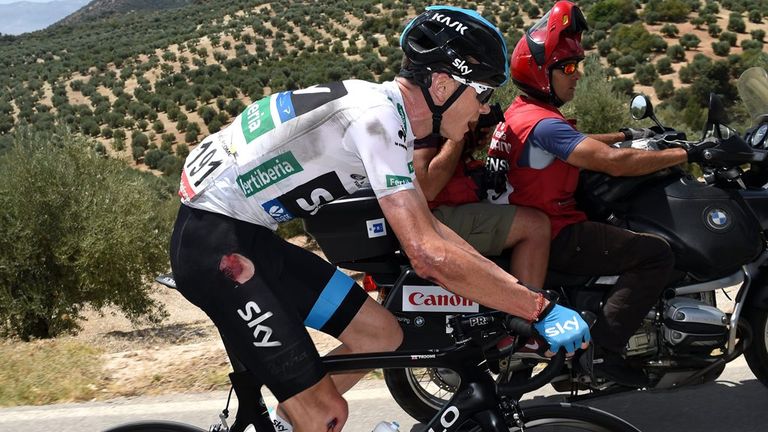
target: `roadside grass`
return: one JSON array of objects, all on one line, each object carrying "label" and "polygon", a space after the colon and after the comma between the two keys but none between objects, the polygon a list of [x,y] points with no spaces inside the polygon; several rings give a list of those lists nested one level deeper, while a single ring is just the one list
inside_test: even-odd
[{"label": "roadside grass", "polygon": [[61,402],[89,400],[97,395],[99,385],[103,378],[100,359],[100,351],[81,342],[69,340],[52,340],[23,343],[17,342],[0,342],[0,406],[39,405]]}]

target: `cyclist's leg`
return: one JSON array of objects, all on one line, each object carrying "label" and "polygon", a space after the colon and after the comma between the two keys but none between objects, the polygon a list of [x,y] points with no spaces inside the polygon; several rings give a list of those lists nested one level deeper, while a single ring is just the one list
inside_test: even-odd
[{"label": "cyclist's leg", "polygon": [[[325,373],[314,345],[303,324],[300,310],[303,302],[313,302],[314,298],[287,283],[274,285],[280,279],[274,275],[282,272],[281,245],[286,242],[267,229],[207,212],[182,208],[172,237],[171,260],[179,291],[187,298],[205,311],[228,341],[228,347],[250,372],[257,376],[281,402],[286,402],[290,414],[300,406],[301,413],[293,415],[298,430],[327,430],[326,425],[334,418],[342,427],[348,415],[346,403]],[[298,267],[293,272],[302,272],[304,268]],[[294,292],[293,297],[280,291]]]},{"label": "cyclist's leg", "polygon": [[[387,352],[395,350],[402,342],[402,331],[394,316],[382,306],[365,293],[363,289],[349,277],[312,253],[286,242],[282,247],[281,255],[284,261],[281,265],[286,269],[301,269],[301,271],[284,271],[279,274],[279,279],[294,286],[316,288],[315,292],[306,294],[307,298],[318,299],[312,303],[303,303],[301,313],[305,324],[339,339],[343,343],[328,354],[345,354],[371,352]],[[340,374],[331,376],[338,389],[343,394],[364,376],[365,372]]]},{"label": "cyclist's leg", "polygon": [[[387,352],[396,350],[401,344],[403,337],[402,330],[394,316],[381,305],[369,297],[347,327],[337,338],[343,343],[329,353],[335,355],[371,352]],[[343,393],[350,389],[364,376],[365,372],[358,373],[347,373],[332,376],[338,390]]]}]

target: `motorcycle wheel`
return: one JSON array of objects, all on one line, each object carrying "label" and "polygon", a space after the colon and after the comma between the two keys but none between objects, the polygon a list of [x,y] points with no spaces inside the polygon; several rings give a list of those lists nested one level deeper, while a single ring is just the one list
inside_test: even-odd
[{"label": "motorcycle wheel", "polygon": [[750,325],[753,336],[751,343],[744,353],[746,361],[750,369],[763,384],[768,387],[768,310],[764,310],[753,308],[746,310],[745,316]]},{"label": "motorcycle wheel", "polygon": [[[428,423],[447,402],[452,397],[460,382],[460,377],[451,370],[442,368],[405,368],[403,369],[384,369],[384,376],[385,382],[392,396],[400,407],[412,417],[422,423]],[[515,384],[523,384],[532,376],[533,368],[518,370],[513,373],[503,373],[497,377],[497,381]],[[518,399],[523,395],[508,395],[513,398]]]}]

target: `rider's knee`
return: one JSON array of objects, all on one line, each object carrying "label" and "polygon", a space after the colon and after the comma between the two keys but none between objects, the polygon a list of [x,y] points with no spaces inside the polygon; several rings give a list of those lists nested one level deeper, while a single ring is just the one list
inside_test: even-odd
[{"label": "rider's knee", "polygon": [[533,208],[523,207],[518,207],[516,213],[515,220],[519,220],[526,227],[525,231],[525,235],[530,238],[535,238],[547,242],[551,242],[551,225],[549,217],[541,211]]},{"label": "rider's knee", "polygon": [[662,238],[652,235],[640,235],[636,248],[636,252],[638,255],[642,255],[662,266],[672,268],[674,265],[674,255],[668,242]]}]

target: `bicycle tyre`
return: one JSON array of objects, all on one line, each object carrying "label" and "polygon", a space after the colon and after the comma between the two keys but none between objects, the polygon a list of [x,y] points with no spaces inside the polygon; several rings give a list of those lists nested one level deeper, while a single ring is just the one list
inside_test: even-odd
[{"label": "bicycle tyre", "polygon": [[205,430],[191,425],[176,422],[164,421],[145,421],[141,422],[130,423],[121,425],[108,429],[102,432],[205,432]]},{"label": "bicycle tyre", "polygon": [[[516,427],[509,428],[509,432],[528,431],[549,431],[553,430],[603,432],[640,432],[637,428],[620,418],[604,411],[590,407],[565,403],[557,404],[535,405],[522,407],[524,421],[523,429]],[[480,426],[475,426],[470,432],[481,432]]]}]

